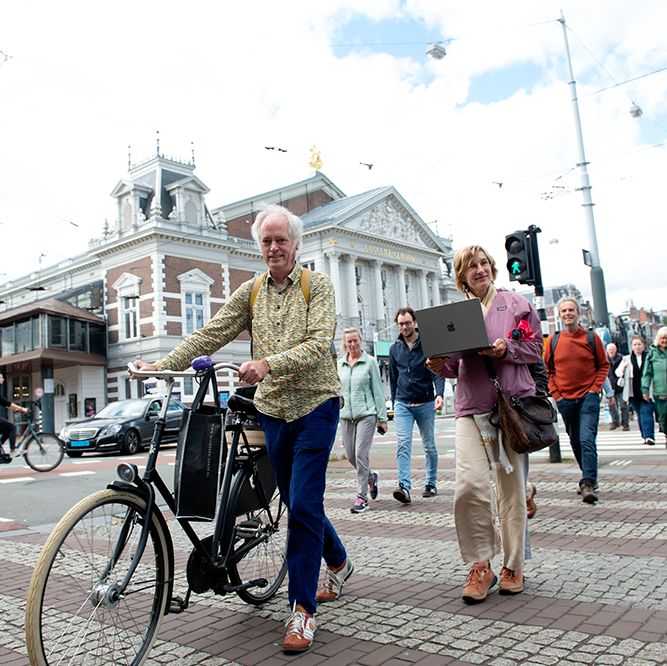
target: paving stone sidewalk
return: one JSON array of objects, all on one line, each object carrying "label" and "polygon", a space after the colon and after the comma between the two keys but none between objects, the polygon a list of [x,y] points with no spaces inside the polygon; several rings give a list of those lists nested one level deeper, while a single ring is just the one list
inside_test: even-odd
[{"label": "paving stone sidewalk", "polygon": [[[411,505],[399,505],[390,495],[396,482],[394,461],[389,456],[372,460],[380,475],[380,495],[365,514],[352,515],[349,510],[355,495],[354,471],[345,460],[331,463],[326,501],[327,511],[344,541],[356,568],[341,600],[321,606],[318,615],[320,626],[313,649],[302,656],[286,656],[279,650],[287,609],[285,589],[261,608],[250,607],[234,596],[194,595],[194,603],[186,613],[165,618],[147,664],[311,664],[375,666],[469,664],[508,666],[531,664],[617,664],[657,666],[667,662],[667,450],[664,455],[644,461],[640,458],[621,468],[603,464],[600,469],[600,503],[586,506],[575,492],[578,477],[572,462],[531,464],[531,479],[537,486],[538,513],[530,523],[533,558],[526,566],[526,591],[521,595],[504,597],[494,593],[482,604],[467,607],[458,598],[467,572],[459,557],[452,515],[453,461],[445,460],[437,498],[423,499],[418,491]],[[24,600],[33,564],[45,535],[17,529],[0,535],[0,664],[28,664],[23,639]],[[175,526],[175,546],[182,562],[187,555],[187,543]],[[423,484],[423,459],[415,459],[416,492]],[[185,591],[185,578],[180,574],[176,587],[182,595]]]}]

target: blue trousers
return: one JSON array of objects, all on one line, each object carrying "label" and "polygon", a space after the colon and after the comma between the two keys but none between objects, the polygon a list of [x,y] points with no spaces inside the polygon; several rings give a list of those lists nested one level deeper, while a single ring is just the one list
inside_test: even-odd
[{"label": "blue trousers", "polygon": [[413,428],[416,421],[420,433],[425,454],[426,480],[426,485],[437,486],[438,451],[436,446],[434,432],[435,419],[434,400],[415,406],[411,406],[399,400],[395,400],[395,420],[397,440],[397,467],[399,484],[409,490],[412,486],[411,481],[411,457]]},{"label": "blue trousers", "polygon": [[338,566],[344,563],[347,557],[346,551],[333,526],[324,513],[324,497],[329,456],[335,439],[339,415],[339,398],[331,398],[308,414],[292,422],[266,415],[260,413],[260,422],[265,434],[268,454],[273,466],[282,498],[289,508],[287,554],[289,582],[288,593],[290,607],[297,603],[303,606],[308,613],[315,613],[317,605],[315,598],[321,561],[323,557],[327,565]]},{"label": "blue trousers", "polygon": [[596,440],[600,415],[600,396],[596,393],[589,393],[578,399],[562,399],[557,402],[558,409],[563,419],[573,452],[582,473],[580,485],[587,481],[595,485],[597,481],[598,461]]},{"label": "blue trousers", "polygon": [[644,440],[651,439],[655,440],[654,407],[654,403],[643,399],[640,395],[639,397],[630,397],[629,401],[635,413],[640,430],[641,435]]}]

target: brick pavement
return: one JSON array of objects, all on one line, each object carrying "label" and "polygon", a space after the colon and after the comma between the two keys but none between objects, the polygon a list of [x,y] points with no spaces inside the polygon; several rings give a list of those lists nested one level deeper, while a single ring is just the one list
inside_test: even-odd
[{"label": "brick pavement", "polygon": [[[452,517],[453,461],[446,459],[437,499],[422,499],[417,491],[412,505],[401,506],[390,497],[396,477],[392,458],[374,458],[374,466],[381,472],[380,497],[366,514],[353,515],[348,511],[354,496],[354,473],[346,461],[331,463],[326,501],[328,510],[357,568],[340,601],[320,607],[320,627],[313,650],[301,656],[283,656],[279,644],[287,611],[284,590],[261,608],[250,607],[235,597],[193,596],[194,603],[184,614],[165,617],[148,664],[359,664],[365,666],[480,664],[503,666],[531,664],[626,664],[630,666],[667,664],[667,450],[664,455],[635,460],[622,468],[601,464],[599,505],[584,505],[575,492],[578,476],[572,462],[531,464],[531,478],[538,486],[538,515],[530,522],[533,559],[526,567],[526,592],[511,598],[493,594],[482,604],[467,607],[458,598],[466,572],[459,559]],[[0,664],[27,664],[23,638],[23,614],[26,589],[43,535],[17,530],[0,534]],[[416,490],[423,484],[423,459],[415,458]],[[183,556],[186,552],[184,538],[176,537],[176,548]],[[182,574],[176,584],[179,593],[186,592]]]}]

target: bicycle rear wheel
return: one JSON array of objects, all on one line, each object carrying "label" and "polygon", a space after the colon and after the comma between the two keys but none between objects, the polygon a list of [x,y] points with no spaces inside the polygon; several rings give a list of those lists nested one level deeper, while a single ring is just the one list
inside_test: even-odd
[{"label": "bicycle rear wheel", "polygon": [[28,465],[35,470],[41,472],[46,472],[52,470],[60,464],[64,455],[64,444],[55,434],[49,433],[35,433],[26,444],[25,453],[25,459]]},{"label": "bicycle rear wheel", "polygon": [[[287,508],[282,502],[277,488],[270,499],[269,510],[258,508],[247,511],[237,517],[233,532],[233,554],[228,570],[230,581],[233,585],[241,585],[257,579],[265,579],[268,584],[263,587],[256,586],[236,591],[238,595],[246,603],[257,605],[265,602],[275,595],[287,574]],[[255,505],[260,506],[255,480],[250,484],[251,474],[246,470],[242,470],[237,477],[235,496],[238,500],[242,492],[247,502],[248,494],[252,493],[256,497]],[[254,542],[257,542],[241,559],[235,560],[241,550]]]},{"label": "bicycle rear wheel", "polygon": [[135,554],[142,526],[146,518],[146,505],[144,500],[129,492],[107,489],[84,498],[65,515],[51,533],[38,559],[29,588],[26,607],[26,642],[31,665],[89,663],[142,665],[154,641],[166,607],[171,554],[157,514],[152,516],[149,537],[141,560],[124,593],[120,595],[117,587],[123,579]]}]

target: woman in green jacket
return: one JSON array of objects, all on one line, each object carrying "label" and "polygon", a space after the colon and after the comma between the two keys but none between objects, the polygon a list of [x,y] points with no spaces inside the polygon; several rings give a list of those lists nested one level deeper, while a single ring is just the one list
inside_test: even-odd
[{"label": "woman in green jacket", "polygon": [[658,330],[653,344],[647,358],[642,375],[641,386],[644,400],[650,400],[651,388],[655,403],[657,420],[661,431],[665,437],[665,444],[667,448],[667,326],[663,326]]},{"label": "woman in green jacket", "polygon": [[346,328],[343,332],[343,358],[338,359],[338,373],[340,377],[344,402],[340,415],[340,419],[343,444],[347,458],[357,471],[357,495],[351,509],[351,513],[363,513],[368,507],[368,495],[372,499],[376,499],[378,494],[378,474],[370,469],[369,455],[373,437],[376,429],[383,434],[387,431],[387,415],[384,391],[376,359],[363,351],[360,332],[355,328]]}]

